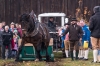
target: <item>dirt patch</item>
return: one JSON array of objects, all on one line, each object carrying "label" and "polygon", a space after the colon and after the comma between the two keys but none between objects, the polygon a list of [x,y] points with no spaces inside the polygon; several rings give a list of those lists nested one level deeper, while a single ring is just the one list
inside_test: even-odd
[{"label": "dirt patch", "polygon": [[57,60],[56,58],[54,62],[47,62],[45,66],[61,66],[60,63],[61,61],[62,63],[62,59],[60,58],[59,60],[57,57]]},{"label": "dirt patch", "polygon": [[9,63],[5,63],[1,66],[21,66],[16,62],[10,62]]},{"label": "dirt patch", "polygon": [[8,62],[3,64],[2,66],[20,66],[24,64],[25,65],[30,64],[27,66],[32,66],[33,65],[37,66],[41,66],[41,64],[42,62],[42,65],[47,66],[61,66],[60,63],[61,61],[62,63],[62,59],[61,58],[59,59],[56,58],[54,62],[43,62],[45,61],[41,62],[29,61],[19,62]]}]

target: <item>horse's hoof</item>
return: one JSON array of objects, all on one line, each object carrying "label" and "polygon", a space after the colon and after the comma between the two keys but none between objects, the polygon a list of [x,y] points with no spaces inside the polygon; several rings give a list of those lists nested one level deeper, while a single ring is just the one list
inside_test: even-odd
[{"label": "horse's hoof", "polygon": [[39,61],[42,61],[42,59],[39,59]]},{"label": "horse's hoof", "polygon": [[35,62],[38,62],[39,60],[40,59],[35,59]]},{"label": "horse's hoof", "polygon": [[54,60],[46,60],[46,62],[54,62]]},{"label": "horse's hoof", "polygon": [[15,62],[21,62],[21,60],[17,59],[15,59]]}]

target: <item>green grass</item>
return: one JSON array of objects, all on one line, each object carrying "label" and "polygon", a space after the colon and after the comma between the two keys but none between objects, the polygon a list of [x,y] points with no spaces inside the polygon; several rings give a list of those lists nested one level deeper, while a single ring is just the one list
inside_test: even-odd
[{"label": "green grass", "polygon": [[47,63],[44,61],[40,62],[30,61],[24,62],[26,61],[20,62],[14,62],[13,58],[12,60],[4,60],[0,59],[0,66],[3,66],[4,64],[8,64],[8,66],[100,66],[100,63],[91,63],[92,59],[93,59],[92,52],[91,50],[89,53],[89,60],[87,61],[80,60],[76,61],[71,61],[71,59],[69,58],[62,58],[62,53],[60,52],[56,52],[54,53],[55,57],[55,61],[57,62],[51,62]]}]

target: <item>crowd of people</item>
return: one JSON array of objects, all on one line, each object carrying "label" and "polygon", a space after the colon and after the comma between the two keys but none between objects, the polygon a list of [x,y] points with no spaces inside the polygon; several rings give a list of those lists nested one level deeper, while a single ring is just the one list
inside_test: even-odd
[{"label": "crowd of people", "polygon": [[94,13],[95,14],[91,16],[89,22],[89,26],[87,25],[86,24],[84,19],[81,19],[79,22],[76,18],[72,18],[71,22],[70,23],[66,23],[64,26],[64,27],[61,28],[59,32],[63,34],[60,34],[60,35],[62,39],[62,48],[66,49],[65,50],[66,57],[69,57],[69,54],[68,54],[70,51],[70,56],[73,62],[73,60],[84,60],[86,60],[84,61],[88,60],[89,50],[89,48],[93,50],[93,61],[91,61],[95,63],[99,62],[100,64],[100,26],[99,28],[100,24],[100,6],[95,6],[93,9]]},{"label": "crowd of people", "polygon": [[18,42],[22,37],[22,32],[21,25],[16,23],[16,24],[13,22],[11,22],[11,24],[9,26],[5,24],[7,23],[4,21],[3,20],[0,24],[0,56],[3,60],[4,59],[10,58],[8,59],[13,58],[15,58],[17,54],[18,48],[19,44],[18,46]]}]

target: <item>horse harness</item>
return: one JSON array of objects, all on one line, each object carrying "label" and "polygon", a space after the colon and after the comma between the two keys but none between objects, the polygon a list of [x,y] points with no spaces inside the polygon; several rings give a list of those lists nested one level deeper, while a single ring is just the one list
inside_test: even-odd
[{"label": "horse harness", "polygon": [[[45,31],[42,26],[41,23],[37,22],[35,22],[35,27],[32,33],[30,33],[26,32],[25,35],[26,36],[28,37],[29,36],[33,37],[37,35],[39,31],[39,28],[40,26],[43,32],[43,37],[46,39],[46,35]],[[40,32],[41,33],[42,35],[42,32]]]}]

